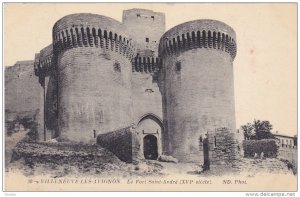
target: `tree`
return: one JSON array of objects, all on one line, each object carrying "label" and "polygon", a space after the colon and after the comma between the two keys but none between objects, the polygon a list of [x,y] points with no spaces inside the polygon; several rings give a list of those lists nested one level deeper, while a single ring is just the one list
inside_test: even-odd
[{"label": "tree", "polygon": [[274,139],[274,137],[272,133],[271,134],[272,128],[272,126],[269,121],[254,120],[253,124],[249,123],[245,124],[247,125],[242,125],[241,128],[243,131],[245,140],[253,140],[270,139]]},{"label": "tree", "polygon": [[254,138],[255,136],[253,125],[250,123],[245,124],[247,125],[243,125],[242,124],[241,129],[244,133],[244,139],[246,140],[250,140]]},{"label": "tree", "polygon": [[272,133],[271,134],[272,128],[272,126],[269,121],[266,121],[254,120],[253,126],[254,128],[255,136],[257,140],[266,139],[274,139],[274,137]]}]

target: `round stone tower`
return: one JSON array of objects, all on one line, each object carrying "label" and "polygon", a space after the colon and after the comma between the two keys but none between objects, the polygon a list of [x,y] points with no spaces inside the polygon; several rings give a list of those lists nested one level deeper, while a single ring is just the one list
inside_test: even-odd
[{"label": "round stone tower", "polygon": [[131,60],[135,52],[131,39],[129,39],[124,26],[119,22],[115,20],[104,16],[92,14],[73,14],[64,17],[55,23],[53,30],[53,50],[55,63],[58,77],[58,86],[57,90],[58,100],[58,135],[63,138],[73,141],[82,142],[90,142],[96,135],[130,125],[132,121],[131,80]]},{"label": "round stone tower", "polygon": [[234,30],[227,25],[219,21],[211,20],[195,20],[178,25],[166,32],[160,40],[159,54],[163,62],[159,78],[160,84],[160,88],[163,98],[163,112],[165,129],[164,142],[164,147],[168,153],[182,161],[193,161],[198,162],[202,160],[199,148],[200,141],[204,138],[207,132],[213,131],[217,128],[226,127],[235,132],[235,111],[234,94],[233,71],[233,61],[236,55],[236,38]]}]

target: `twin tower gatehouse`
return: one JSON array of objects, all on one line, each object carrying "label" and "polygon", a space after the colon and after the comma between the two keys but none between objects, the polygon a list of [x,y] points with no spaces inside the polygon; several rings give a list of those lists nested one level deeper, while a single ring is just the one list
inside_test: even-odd
[{"label": "twin tower gatehouse", "polygon": [[202,150],[200,146],[203,139],[214,137],[216,142],[220,128],[227,128],[227,135],[231,135],[236,131],[235,120],[233,70],[233,61],[236,55],[236,36],[234,30],[223,22],[212,20],[195,20],[178,25],[165,32],[165,14],[142,9],[124,10],[122,23],[106,16],[91,14],[74,14],[66,16],[55,23],[52,34],[53,38],[53,43],[39,52],[35,57],[34,69],[44,90],[43,97],[44,101],[42,119],[40,123],[40,140],[47,140],[55,138],[59,141],[65,141],[89,143],[98,143],[108,147],[114,146],[115,155],[121,154],[117,147],[130,153],[132,157],[139,157],[147,159],[155,159],[164,154],[170,155],[181,161],[201,161]]}]

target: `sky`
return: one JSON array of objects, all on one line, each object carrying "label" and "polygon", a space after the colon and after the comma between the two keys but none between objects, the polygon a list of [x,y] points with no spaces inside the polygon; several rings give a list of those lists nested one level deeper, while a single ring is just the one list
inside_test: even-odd
[{"label": "sky", "polygon": [[270,121],[273,126],[273,132],[277,131],[282,134],[293,135],[297,134],[297,3],[187,3],[167,3],[161,4],[153,3],[66,3],[4,3],[4,66],[10,66],[21,60],[33,60],[35,54],[52,42],[52,28],[55,22],[66,15],[74,13],[91,13],[103,15],[122,21],[122,11],[127,9],[136,8],[150,9],[157,12],[165,12],[167,30],[181,23],[198,19],[215,19],[225,22],[235,30],[237,37],[237,55],[234,61],[234,76],[236,117],[237,129],[242,125],[255,119]]}]

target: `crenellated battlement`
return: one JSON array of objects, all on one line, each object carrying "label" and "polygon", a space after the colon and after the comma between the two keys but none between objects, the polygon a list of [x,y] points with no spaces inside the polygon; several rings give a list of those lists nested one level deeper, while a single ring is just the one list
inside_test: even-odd
[{"label": "crenellated battlement", "polygon": [[174,27],[165,33],[160,40],[159,49],[159,55],[162,57],[181,53],[193,49],[200,48],[215,49],[223,51],[229,53],[233,60],[236,55],[236,48],[235,33],[233,29],[224,23],[219,21],[211,20],[194,20],[196,21],[187,22]]},{"label": "crenellated battlement", "polygon": [[52,62],[53,54],[50,55],[45,59],[38,61],[40,62],[35,62],[34,67],[35,65],[36,75],[39,75],[39,73],[45,73],[45,76],[48,76],[49,72],[51,69],[53,65]]},{"label": "crenellated battlement", "polygon": [[54,54],[58,54],[63,51],[73,48],[82,47],[93,47],[100,48],[104,49],[108,51],[113,51],[122,55],[131,60],[135,53],[135,48],[132,40],[127,35],[124,30],[124,26],[119,22],[113,19],[99,15],[91,14],[74,14],[65,17],[60,20],[54,25],[53,32],[53,38]]},{"label": "crenellated battlement", "polygon": [[150,73],[152,73],[157,72],[160,68],[162,61],[160,58],[148,57],[135,57],[132,61],[132,72]]},{"label": "crenellated battlement", "polygon": [[53,55],[53,48],[51,43],[50,45],[41,50],[39,54],[38,52],[35,56],[34,67],[35,75],[40,77],[41,79],[50,75],[50,73],[54,70]]},{"label": "crenellated battlement", "polygon": [[[132,123],[136,124],[136,135],[134,139],[130,135],[126,136],[122,142],[127,143],[128,147],[133,147],[139,158],[156,159],[165,154],[175,157],[180,162],[204,163],[212,155],[211,162],[220,165],[227,165],[226,156],[235,157],[237,147],[235,141],[228,131],[236,129],[234,94],[234,77],[233,61],[237,53],[236,35],[234,30],[225,23],[214,20],[195,20],[180,24],[165,32],[165,14],[149,10],[135,8],[123,11],[122,23],[109,17],[95,14],[83,13],[67,15],[56,22],[52,30],[52,43],[36,54],[34,64],[35,74],[43,88],[43,92],[39,92],[41,101],[40,110],[44,128],[44,139],[54,138],[60,141],[87,143],[94,143],[96,136],[104,136],[109,131],[115,131],[119,128],[129,128]],[[232,154],[223,155],[222,144],[216,145],[222,140],[232,146],[228,146]],[[218,128],[228,128],[228,130],[221,129],[215,136],[205,131],[212,131]],[[287,147],[282,147],[283,157],[292,151]],[[218,152],[209,152],[212,146]],[[142,146],[132,146],[133,141]],[[158,121],[154,118],[159,117],[163,119]],[[214,157],[221,157],[215,161]]]}]

